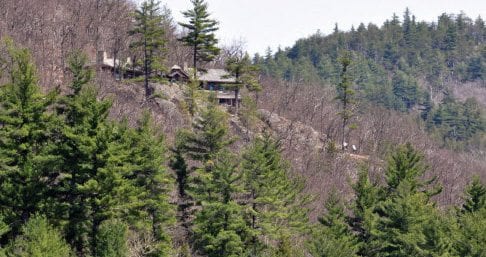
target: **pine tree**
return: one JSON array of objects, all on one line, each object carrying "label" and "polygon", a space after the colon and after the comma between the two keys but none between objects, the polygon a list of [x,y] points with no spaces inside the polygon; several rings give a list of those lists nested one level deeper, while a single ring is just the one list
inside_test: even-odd
[{"label": "pine tree", "polygon": [[409,186],[412,193],[420,191],[425,192],[429,197],[440,193],[442,187],[438,186],[431,189],[425,188],[434,184],[436,179],[435,177],[425,181],[421,181],[421,176],[424,175],[427,170],[427,166],[424,162],[424,157],[421,153],[414,149],[410,143],[400,146],[397,151],[392,154],[388,161],[385,173],[387,182],[386,191],[390,193],[396,191],[400,184],[406,182]]},{"label": "pine tree", "polygon": [[440,192],[439,186],[429,190],[435,180],[422,181],[421,177],[425,174],[427,168],[423,161],[423,156],[413,148],[410,144],[406,144],[393,153],[388,162],[385,173],[387,184],[381,189],[383,194],[373,208],[373,215],[367,219],[373,225],[367,228],[370,236],[370,241],[367,251],[375,256],[447,256],[452,253],[452,241],[448,236],[447,226],[442,226],[446,219],[442,220],[433,203],[430,202],[430,197]]},{"label": "pine tree", "polygon": [[236,113],[238,113],[240,102],[238,98],[239,97],[241,88],[245,87],[251,91],[261,91],[261,86],[258,81],[258,70],[257,66],[253,65],[250,58],[247,53],[240,56],[234,56],[229,58],[226,62],[226,69],[231,76],[235,77],[236,84],[232,85],[228,85],[230,89],[234,89],[235,95],[234,102],[235,100]]},{"label": "pine tree", "polygon": [[470,185],[466,188],[465,195],[465,201],[462,207],[462,213],[470,213],[478,211],[486,207],[486,186],[482,184],[478,176],[474,176],[472,181]]},{"label": "pine tree", "polygon": [[382,196],[380,188],[378,186],[371,183],[369,177],[368,170],[364,169],[359,172],[357,182],[352,186],[356,197],[352,206],[353,214],[348,220],[352,229],[360,242],[359,254],[363,256],[370,256],[373,250],[370,247],[370,239],[371,237],[370,232],[376,224],[375,223],[376,219],[374,213],[375,208],[378,202],[382,200]]},{"label": "pine tree", "polygon": [[211,257],[233,257],[242,256],[245,250],[244,243],[247,236],[247,229],[246,224],[243,218],[243,207],[236,202],[236,195],[242,191],[240,183],[242,176],[237,164],[235,156],[221,151],[215,158],[214,161],[208,162],[205,167],[196,171],[196,187],[194,191],[194,198],[201,202],[202,209],[196,216],[194,223],[194,231],[197,244],[204,253]]},{"label": "pine tree", "polygon": [[342,108],[340,114],[342,121],[341,134],[341,146],[343,151],[345,148],[346,136],[346,128],[353,114],[352,111],[352,104],[354,103],[353,96],[355,93],[352,86],[352,81],[349,74],[348,70],[351,63],[351,58],[350,53],[346,53],[339,59],[342,69],[340,75],[340,81],[337,86],[337,95],[336,99],[340,101]]},{"label": "pine tree", "polygon": [[248,243],[248,248],[253,257],[266,248],[271,248],[264,242],[264,238],[278,240],[280,235],[287,232],[295,236],[299,235],[305,227],[306,223],[305,205],[310,198],[302,194],[303,185],[299,179],[290,175],[288,165],[282,158],[280,153],[279,144],[268,135],[264,135],[264,138],[257,138],[246,150],[243,154],[242,168],[244,175],[244,186],[247,196],[247,203],[249,211],[246,220],[251,231],[252,235],[251,239]]},{"label": "pine tree", "polygon": [[7,256],[16,257],[59,257],[61,256],[65,257],[74,256],[69,246],[63,238],[60,232],[50,225],[45,217],[38,215],[31,217],[27,223],[23,226],[21,235],[17,237],[10,248],[7,252]]},{"label": "pine tree", "polygon": [[341,203],[335,191],[332,191],[325,205],[327,213],[318,220],[323,225],[314,231],[314,238],[310,245],[310,250],[314,257],[333,257],[358,256],[357,253],[359,248],[359,244],[357,238],[352,232],[346,221],[346,217],[344,207]]},{"label": "pine tree", "polygon": [[10,225],[9,232],[16,235],[21,225],[25,223],[31,215],[40,210],[50,183],[54,180],[55,176],[51,172],[50,165],[55,162],[55,158],[47,150],[53,145],[50,141],[52,134],[53,116],[48,110],[56,97],[56,93],[42,94],[37,82],[35,68],[31,61],[29,52],[25,49],[14,48],[13,42],[7,42],[7,57],[11,65],[7,75],[8,84],[0,86],[0,200],[2,207],[0,211],[0,215],[5,223]]},{"label": "pine tree", "polygon": [[[85,64],[86,58],[78,57],[79,53],[75,53],[69,60],[71,71],[73,75],[73,80],[70,86],[72,93],[61,99],[57,111],[63,121],[58,125],[59,135],[57,152],[61,157],[58,168],[61,172],[59,181],[59,185],[56,189],[56,196],[59,200],[58,208],[65,211],[67,216],[66,235],[69,242],[76,247],[76,251],[81,254],[89,254],[94,248],[94,236],[99,225],[103,219],[99,212],[102,205],[98,205],[97,197],[102,197],[108,200],[111,196],[97,195],[103,190],[97,177],[109,184],[111,179],[105,176],[99,177],[98,170],[104,167],[106,161],[103,155],[107,148],[108,137],[112,136],[106,122],[111,103],[107,101],[98,102],[96,90],[88,84],[92,73],[85,71]],[[117,173],[106,171],[101,174],[118,176],[115,180],[118,184],[122,178]]]},{"label": "pine tree", "polygon": [[171,239],[169,235],[169,229],[175,220],[175,215],[173,206],[169,203],[169,194],[172,189],[173,179],[165,168],[166,152],[165,142],[163,135],[157,135],[156,128],[149,114],[146,112],[139,122],[139,126],[135,131],[134,140],[130,146],[132,148],[128,161],[131,165],[129,176],[136,189],[136,200],[140,213],[134,218],[146,217],[146,226],[157,241],[156,252],[156,256],[168,256],[171,245]]},{"label": "pine tree", "polygon": [[128,233],[128,229],[127,225],[119,221],[115,220],[107,220],[102,223],[96,236],[97,238],[96,242],[97,242],[95,253],[95,257],[128,257],[128,248],[127,243]]},{"label": "pine tree", "polygon": [[486,236],[484,232],[486,228],[486,187],[480,182],[479,177],[474,177],[472,181],[465,191],[465,202],[462,207],[459,214],[458,221],[460,230],[459,237],[455,243],[455,247],[459,256],[482,256],[486,251]]},{"label": "pine tree", "polygon": [[438,217],[432,204],[428,202],[428,196],[420,192],[414,192],[413,187],[409,181],[403,181],[398,186],[394,192],[386,199],[378,204],[375,211],[377,215],[376,226],[370,231],[371,237],[371,248],[375,252],[374,256],[433,256],[434,253],[447,252],[448,248],[444,249],[429,248],[427,243],[431,241],[444,241],[444,238],[427,238],[431,235],[435,237],[439,233],[427,233],[427,229],[432,228],[426,225],[439,218]]},{"label": "pine tree", "polygon": [[185,139],[179,148],[192,159],[195,160],[205,162],[211,159],[213,155],[216,155],[219,151],[233,142],[233,139],[230,138],[228,134],[227,118],[226,113],[220,110],[213,97],[210,97],[207,108],[203,110],[200,116],[195,118],[192,126],[194,131],[180,131],[180,137]]},{"label": "pine tree", "polygon": [[193,61],[194,77],[196,80],[197,74],[197,62],[207,62],[212,60],[219,54],[220,50],[217,46],[218,41],[215,36],[214,32],[218,30],[218,22],[210,18],[210,14],[208,12],[208,4],[203,0],[191,0],[193,8],[184,12],[183,13],[184,17],[189,19],[189,23],[178,23],[184,28],[188,30],[188,34],[183,37],[180,40],[193,48]]},{"label": "pine tree", "polygon": [[459,256],[484,256],[484,253],[486,253],[486,233],[483,232],[486,230],[486,208],[484,208],[472,213],[468,213],[459,219],[460,233],[459,239],[456,242],[455,248]]},{"label": "pine tree", "polygon": [[402,101],[402,106],[401,111],[407,111],[411,109],[418,102],[419,98],[419,90],[417,84],[415,80],[405,74],[404,72],[398,71],[393,77],[392,81],[393,87],[393,92],[397,99]]},{"label": "pine tree", "polygon": [[146,97],[150,96],[151,92],[148,84],[150,76],[159,69],[161,68],[163,59],[163,53],[165,50],[165,45],[166,43],[164,37],[165,32],[163,26],[163,17],[160,13],[159,8],[159,2],[155,2],[154,0],[147,0],[142,3],[140,9],[135,11],[135,19],[136,23],[134,29],[130,31],[130,34],[138,36],[137,40],[130,45],[131,48],[141,48],[143,52],[143,58],[144,84]]}]

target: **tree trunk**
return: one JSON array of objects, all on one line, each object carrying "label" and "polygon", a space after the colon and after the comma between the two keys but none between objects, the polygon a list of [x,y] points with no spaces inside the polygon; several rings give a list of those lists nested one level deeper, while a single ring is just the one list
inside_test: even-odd
[{"label": "tree trunk", "polygon": [[347,111],[347,103],[348,99],[347,96],[346,89],[344,89],[343,104],[343,111],[342,115],[343,119],[342,130],[342,137],[341,148],[344,152],[345,148],[345,130],[347,123],[348,116]]},{"label": "tree trunk", "polygon": [[147,45],[147,41],[145,37],[144,42],[144,82],[145,92],[146,98],[148,98],[150,94],[149,90],[148,79],[149,74],[148,73],[148,60]]},{"label": "tree trunk", "polygon": [[193,55],[193,64],[194,72],[193,70],[194,74],[194,80],[198,79],[197,78],[197,45],[194,46]]}]

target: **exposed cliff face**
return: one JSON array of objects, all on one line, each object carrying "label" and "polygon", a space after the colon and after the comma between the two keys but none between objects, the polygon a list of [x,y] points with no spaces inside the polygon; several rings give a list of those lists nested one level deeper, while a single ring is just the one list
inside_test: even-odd
[{"label": "exposed cliff face", "polygon": [[112,81],[110,82],[102,83],[99,90],[100,94],[100,98],[108,98],[112,100],[113,104],[110,113],[111,118],[119,120],[125,119],[130,125],[134,126],[141,115],[144,111],[148,111],[152,116],[154,120],[160,127],[162,132],[166,135],[166,139],[169,143],[172,141],[177,130],[190,124],[188,115],[182,106],[184,100],[183,95],[183,85],[173,84],[160,84],[154,83],[150,85],[154,90],[154,95],[150,99],[146,99],[143,91],[143,87],[136,83],[120,83]]}]

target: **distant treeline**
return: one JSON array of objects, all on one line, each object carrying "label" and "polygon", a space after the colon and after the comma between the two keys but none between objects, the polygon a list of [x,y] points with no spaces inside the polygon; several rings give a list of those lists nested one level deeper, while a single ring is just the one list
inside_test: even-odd
[{"label": "distant treeline", "polygon": [[[436,22],[417,21],[407,8],[401,20],[396,14],[380,27],[374,24],[362,24],[346,32],[339,30],[337,24],[332,34],[324,35],[319,32],[307,38],[298,40],[294,46],[283,50],[279,48],[274,54],[269,50],[265,56],[255,56],[254,61],[259,64],[263,74],[301,83],[338,84],[341,66],[337,60],[346,51],[351,51],[353,59],[349,73],[361,98],[394,110],[405,111],[419,110],[430,131],[438,132],[437,135],[445,144],[457,146],[456,141],[466,141],[472,138],[477,132],[485,129],[484,119],[475,100],[470,98],[465,104],[455,100],[449,85],[470,82],[484,85],[486,74],[486,28],[484,20],[479,16],[474,20],[462,13],[457,15],[441,14]],[[435,107],[438,98],[441,102]],[[455,104],[455,108],[450,108],[451,104]]]}]

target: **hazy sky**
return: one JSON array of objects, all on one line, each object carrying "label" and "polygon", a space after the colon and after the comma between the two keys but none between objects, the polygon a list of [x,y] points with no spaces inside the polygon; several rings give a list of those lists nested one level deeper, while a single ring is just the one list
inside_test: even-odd
[{"label": "hazy sky", "polygon": [[[380,25],[395,13],[401,18],[406,7],[408,7],[418,20],[435,21],[441,13],[458,13],[463,10],[469,17],[474,19],[480,15],[486,19],[486,0],[353,0],[340,0],[336,1],[324,0],[207,0],[212,17],[220,22],[218,34],[221,43],[226,44],[242,39],[246,42],[246,49],[251,53],[259,52],[263,53],[268,46],[275,50],[278,46],[284,47],[291,46],[298,39],[312,34],[319,30],[323,33],[329,34],[337,21],[341,30],[349,30],[353,24],[356,28],[361,21],[366,24],[370,22]],[[191,7],[190,0],[160,0],[162,4],[166,4],[171,10],[176,21],[184,21],[181,12]]]}]

